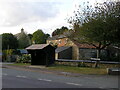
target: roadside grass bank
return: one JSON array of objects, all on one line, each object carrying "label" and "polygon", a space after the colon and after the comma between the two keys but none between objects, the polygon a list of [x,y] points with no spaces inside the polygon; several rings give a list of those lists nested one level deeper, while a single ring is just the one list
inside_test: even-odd
[{"label": "roadside grass bank", "polygon": [[60,71],[74,73],[85,74],[98,75],[103,75],[107,74],[107,72],[105,68],[97,68],[83,67],[79,67],[69,66],[59,65],[56,65],[52,66],[46,68],[52,70],[56,71]]},{"label": "roadside grass bank", "polygon": [[[72,65],[74,66],[72,66],[64,64],[55,63],[55,64],[48,67],[45,67],[44,69],[57,71],[64,72],[76,73],[80,74],[95,75],[107,75],[107,68],[115,68],[119,66],[116,64],[99,64],[101,65],[97,68],[92,67],[93,63],[92,65],[89,63],[85,63],[85,65],[83,66],[78,66],[80,67],[76,66]],[[25,67],[30,66],[32,65],[29,63],[13,63],[15,64],[11,64],[9,65],[18,66],[22,66],[20,67],[25,66],[27,66]],[[37,67],[39,68],[38,64]]]},{"label": "roadside grass bank", "polygon": [[98,75],[107,75],[107,68],[118,68],[119,66],[119,64],[99,64],[99,67],[97,68],[92,67],[94,66],[94,63],[80,63],[66,62],[56,62],[55,65],[53,65],[49,67],[47,67],[48,69],[53,70],[67,72],[76,73],[83,74]]},{"label": "roadside grass bank", "polygon": [[28,63],[12,63],[14,64],[9,64],[7,65],[18,66],[28,66],[32,64]]}]

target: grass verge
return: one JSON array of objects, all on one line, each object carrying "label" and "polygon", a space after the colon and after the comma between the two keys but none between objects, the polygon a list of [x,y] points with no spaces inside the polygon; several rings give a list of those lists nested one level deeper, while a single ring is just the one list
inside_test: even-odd
[{"label": "grass verge", "polygon": [[98,75],[103,75],[107,74],[107,72],[106,68],[99,68],[85,67],[81,67],[67,66],[59,65],[55,65],[53,66],[47,67],[47,69],[54,70],[54,71],[58,71],[69,72],[74,73],[85,74]]},{"label": "grass verge", "polygon": [[9,64],[7,65],[19,66],[27,66],[32,64],[28,63],[15,63],[13,64]]},{"label": "grass verge", "polygon": [[[66,72],[75,73],[83,74],[96,75],[106,75],[107,73],[107,68],[116,67],[118,67],[118,65],[110,64],[100,64],[100,67],[98,68],[88,67],[84,67],[70,66],[56,64],[48,67],[46,67],[43,69],[58,71]],[[29,66],[32,64],[28,63],[13,63],[15,64],[11,64],[9,65],[20,66]],[[37,66],[39,67],[38,64]]]}]

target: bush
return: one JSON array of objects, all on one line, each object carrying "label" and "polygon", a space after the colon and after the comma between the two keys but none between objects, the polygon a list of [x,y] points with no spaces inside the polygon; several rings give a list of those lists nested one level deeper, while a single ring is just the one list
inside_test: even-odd
[{"label": "bush", "polygon": [[86,62],[78,62],[78,67],[86,67],[88,66],[84,63]]},{"label": "bush", "polygon": [[25,54],[24,55],[18,56],[16,62],[17,63],[30,63],[31,61],[31,55]]},{"label": "bush", "polygon": [[13,51],[13,49],[9,49],[7,50],[3,50],[2,53],[3,53],[2,57],[2,61],[9,62],[11,62],[11,57],[13,54],[14,49]]},{"label": "bush", "polygon": [[113,61],[120,62],[120,56],[118,55],[116,56],[114,55],[110,57],[110,60]]}]

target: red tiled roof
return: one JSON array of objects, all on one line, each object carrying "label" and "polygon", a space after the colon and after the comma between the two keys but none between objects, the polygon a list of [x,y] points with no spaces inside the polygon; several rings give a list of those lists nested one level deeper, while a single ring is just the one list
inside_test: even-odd
[{"label": "red tiled roof", "polygon": [[75,41],[73,41],[75,45],[79,47],[80,48],[97,48],[94,46],[89,44],[83,43],[79,43]]}]

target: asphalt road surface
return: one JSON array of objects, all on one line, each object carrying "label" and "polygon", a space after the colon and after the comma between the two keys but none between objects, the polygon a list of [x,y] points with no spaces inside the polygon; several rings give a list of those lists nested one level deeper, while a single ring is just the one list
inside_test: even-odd
[{"label": "asphalt road surface", "polygon": [[108,88],[118,88],[118,76],[100,75],[82,75],[78,77],[74,77],[59,75],[48,73],[37,72],[26,70],[13,69],[3,68],[2,71],[2,88],[101,88],[99,89]]}]

